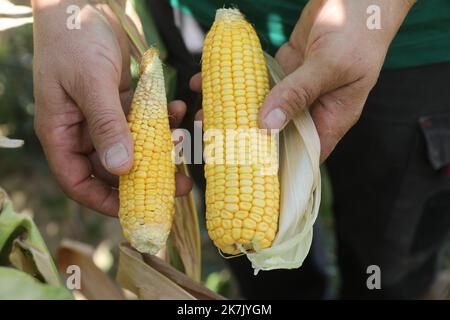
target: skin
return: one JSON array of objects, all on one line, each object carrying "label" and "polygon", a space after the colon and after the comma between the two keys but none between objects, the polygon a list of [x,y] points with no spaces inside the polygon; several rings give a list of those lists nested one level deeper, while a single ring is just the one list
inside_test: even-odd
[{"label": "skin", "polygon": [[[287,122],[306,108],[309,109],[318,132],[321,144],[321,163],[327,158],[341,139],[359,118],[369,93],[377,81],[381,69],[389,46],[403,21],[415,1],[367,0],[318,0],[308,2],[287,43],[280,47],[275,57],[288,76],[271,90],[260,110],[259,123],[261,128],[274,129],[283,129]],[[382,30],[369,30],[366,24],[367,8],[372,5],[378,5],[381,11]],[[278,124],[268,120],[269,113],[278,108],[286,118]],[[191,90],[201,92],[201,75],[197,74],[190,81]],[[202,120],[203,115],[200,111],[196,120]]]},{"label": "skin", "polygon": [[[66,27],[68,1],[46,0],[33,0],[34,24],[34,75],[36,108],[35,127],[36,133],[41,142],[51,170],[68,196],[82,204],[105,214],[116,216],[118,211],[117,176],[127,172],[132,165],[133,149],[130,135],[125,116],[129,111],[131,79],[129,68],[130,55],[126,36],[112,13],[105,7],[88,5],[86,1],[69,1],[80,7],[81,30],[71,30]],[[275,56],[288,76],[271,90],[260,111],[259,120],[261,128],[282,129],[289,120],[305,108],[309,108],[318,131],[321,142],[321,161],[325,160],[341,138],[358,120],[368,95],[376,82],[389,45],[414,1],[404,0],[313,0],[306,6],[288,42],[281,47]],[[377,5],[381,8],[382,30],[369,30],[366,26],[366,10],[369,5]],[[180,101],[174,101],[168,105],[172,126],[177,127],[186,110],[186,105]],[[177,174],[176,179],[177,195],[186,194],[193,186],[187,177]],[[108,150],[119,143],[128,157],[110,161]],[[201,77],[199,73],[191,79],[191,89],[201,92]],[[269,119],[270,112],[279,108],[278,117],[278,122]],[[201,110],[196,119],[203,118]]]},{"label": "skin", "polygon": [[[81,28],[77,30],[66,29],[67,5],[64,1],[33,1],[34,20],[34,88],[36,105],[35,130],[42,145],[51,170],[67,195],[74,200],[97,211],[108,215],[117,216],[119,204],[117,191],[118,175],[125,173],[132,167],[133,146],[126,118],[131,102],[130,87],[131,89],[130,56],[127,38],[113,14],[105,7],[88,5],[86,1],[70,1],[80,7]],[[109,148],[120,143],[127,149],[128,160],[113,168],[107,164],[106,154]],[[180,101],[174,101],[168,106],[172,127],[176,127],[182,119],[186,110],[186,105]],[[180,174],[176,174],[176,194],[181,195],[188,193],[192,185],[191,180]]]}]

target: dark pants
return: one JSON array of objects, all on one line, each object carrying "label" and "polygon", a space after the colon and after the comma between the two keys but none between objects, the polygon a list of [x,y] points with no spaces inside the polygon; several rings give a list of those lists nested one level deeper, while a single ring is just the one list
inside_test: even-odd
[{"label": "dark pants", "polygon": [[[327,162],[333,189],[339,265],[342,277],[342,298],[420,298],[427,291],[435,276],[443,246],[448,239],[450,228],[450,107],[450,63],[420,67],[383,71],[376,86],[372,91],[359,121],[342,140]],[[368,265],[379,265],[381,272],[381,290],[368,290],[366,284]]]},{"label": "dark pants", "polygon": [[[327,162],[333,189],[335,222],[339,264],[342,285],[341,298],[419,298],[426,293],[434,278],[438,267],[441,250],[449,235],[450,225],[450,128],[450,63],[414,68],[383,71],[377,84],[370,95],[360,120],[341,141]],[[259,298],[318,299],[326,297],[329,281],[324,268],[323,250],[316,230],[311,252],[300,269],[261,272],[255,277],[248,261],[243,257],[228,260],[245,298]],[[186,49],[173,34],[177,31],[172,22],[171,9],[158,3],[153,9],[159,11],[155,15],[160,30],[167,42],[169,54],[169,63],[176,67],[180,77],[178,98],[193,101],[187,89],[186,80],[198,70],[198,66],[190,59]],[[367,284],[367,268],[372,265],[379,266],[381,275],[381,289],[368,290]],[[204,187],[203,176],[198,165],[192,167],[193,175],[200,188]],[[188,113],[186,125],[191,123],[195,109],[191,108]]]}]

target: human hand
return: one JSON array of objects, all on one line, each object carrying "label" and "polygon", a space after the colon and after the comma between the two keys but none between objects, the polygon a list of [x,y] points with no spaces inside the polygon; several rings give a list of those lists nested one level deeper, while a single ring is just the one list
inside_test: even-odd
[{"label": "human hand", "polygon": [[[276,55],[277,60],[288,76],[271,90],[260,110],[259,119],[260,127],[270,129],[281,129],[299,112],[308,107],[317,129],[321,143],[321,163],[327,158],[339,141],[358,120],[369,93],[377,81],[381,69],[389,46],[414,1],[366,0],[323,0],[321,1],[310,1],[305,8],[290,37],[289,41],[280,48]],[[380,14],[382,30],[370,30],[367,26],[367,8],[371,5],[377,5],[381,10]]]},{"label": "human hand", "polygon": [[[118,212],[118,193],[114,188],[118,183],[117,175],[125,173],[131,168],[133,161],[133,146],[130,132],[125,116],[129,110],[131,102],[131,89],[130,56],[127,37],[113,13],[104,5],[92,6],[86,1],[69,1],[80,8],[80,29],[67,29],[66,24],[68,2],[52,0],[33,0],[34,24],[34,86],[36,105],[35,130],[45,152],[50,168],[67,195],[78,202],[105,214],[116,216]],[[182,101],[174,101],[169,106],[171,126],[178,126],[187,108]],[[190,179],[178,173],[176,179],[177,195],[187,194],[191,187]]]}]

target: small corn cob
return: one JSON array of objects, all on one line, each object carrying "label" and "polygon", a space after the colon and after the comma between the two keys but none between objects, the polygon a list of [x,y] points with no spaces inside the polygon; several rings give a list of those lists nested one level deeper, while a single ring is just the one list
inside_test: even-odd
[{"label": "small corn cob", "polygon": [[119,215],[124,234],[134,248],[141,252],[155,254],[164,246],[171,228],[174,213],[175,173],[175,168],[172,156],[173,143],[168,118],[166,97],[162,65],[156,49],[150,49],[143,55],[140,67],[140,78],[134,95],[128,120],[134,143],[134,163],[130,172],[120,177],[119,191],[120,195],[120,206]]},{"label": "small corn cob", "polygon": [[[217,247],[226,254],[237,254],[244,251],[270,247],[278,229],[279,203],[279,184],[277,172],[265,175],[267,165],[260,159],[255,161],[257,149],[264,145],[271,146],[264,156],[271,166],[275,165],[278,170],[278,154],[275,149],[272,137],[264,133],[259,133],[257,120],[259,109],[269,91],[269,80],[263,52],[256,32],[237,9],[218,9],[215,21],[206,37],[202,57],[202,82],[205,138],[209,129],[222,131],[235,130],[258,132],[252,135],[251,142],[246,150],[251,159],[249,163],[238,161],[229,163],[225,158],[223,165],[218,162],[205,165],[206,189],[206,223],[209,236]],[[230,144],[226,138],[222,143],[215,142],[215,156],[228,158],[232,154],[235,160],[243,155],[236,144]],[[205,139],[205,151],[212,142]]]}]

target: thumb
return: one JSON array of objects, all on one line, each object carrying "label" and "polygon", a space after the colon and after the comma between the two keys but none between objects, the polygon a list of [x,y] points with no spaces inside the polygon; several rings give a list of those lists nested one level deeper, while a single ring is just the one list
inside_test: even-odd
[{"label": "thumb", "polygon": [[86,118],[89,132],[94,146],[105,169],[111,173],[118,175],[126,173],[131,169],[133,156],[133,145],[130,130],[123,110],[121,105],[118,87],[113,81],[108,81],[101,79],[104,81],[97,81],[86,86],[88,92],[84,92],[83,96],[83,100],[80,106]]},{"label": "thumb", "polygon": [[262,106],[259,113],[259,127],[265,129],[283,129],[287,123],[301,111],[312,104],[326,88],[327,78],[320,68],[314,62],[304,62],[306,63],[290,74],[279,83],[271,89]]}]

